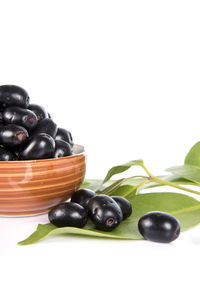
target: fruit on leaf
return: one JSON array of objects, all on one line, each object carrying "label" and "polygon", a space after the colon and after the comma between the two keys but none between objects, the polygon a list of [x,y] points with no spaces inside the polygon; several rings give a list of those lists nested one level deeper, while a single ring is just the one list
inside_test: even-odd
[{"label": "fruit on leaf", "polygon": [[174,240],[179,236],[180,232],[180,224],[178,220],[173,216],[169,214],[162,212],[149,212],[141,217],[139,220],[138,224],[138,228],[142,236],[146,239],[151,241],[164,243],[168,243]]},{"label": "fruit on leaf", "polygon": [[86,210],[80,205],[76,203],[70,202],[66,202],[68,203],[63,203],[58,205],[49,211],[48,216],[51,223],[58,227],[67,227],[65,226],[76,227],[81,228],[85,226],[88,218]]},{"label": "fruit on leaf", "polygon": [[132,207],[130,203],[126,198],[119,196],[112,196],[112,199],[114,199],[120,207],[122,211],[123,216],[123,220],[124,220],[129,217],[132,213]]},{"label": "fruit on leaf", "polygon": [[77,190],[73,195],[72,194],[71,201],[79,204],[85,208],[87,209],[88,203],[91,198],[95,196],[95,192],[89,189],[81,189]]},{"label": "fruit on leaf", "polygon": [[110,197],[106,195],[97,195],[95,196],[89,200],[88,207],[89,216],[93,222],[96,226],[96,228],[105,231],[110,231],[117,227],[120,223],[122,221],[123,215],[122,217],[122,212],[118,204]]}]

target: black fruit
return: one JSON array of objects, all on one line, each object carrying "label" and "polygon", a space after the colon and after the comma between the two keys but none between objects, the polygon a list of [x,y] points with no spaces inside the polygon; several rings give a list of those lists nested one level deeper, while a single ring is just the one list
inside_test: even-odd
[{"label": "black fruit", "polygon": [[4,85],[0,86],[0,107],[17,106],[25,108],[27,108],[29,104],[29,96],[27,92],[22,88],[18,86],[12,85]]},{"label": "black fruit", "polygon": [[54,138],[55,138],[57,131],[57,126],[52,120],[52,119],[47,118],[42,120],[41,120],[36,128],[33,133],[33,135],[36,135],[41,133],[45,133],[49,135]]},{"label": "black fruit", "polygon": [[138,228],[142,236],[146,239],[151,241],[164,243],[168,243],[174,240],[179,236],[180,232],[180,224],[179,222],[176,218],[169,214],[162,212],[150,212],[141,217],[138,223]]},{"label": "black fruit", "polygon": [[63,140],[67,142],[71,145],[73,145],[73,141],[71,133],[67,130],[62,128],[58,128],[57,133],[55,139],[58,140]]},{"label": "black fruit", "polygon": [[89,200],[88,207],[89,216],[94,223],[98,229],[105,231],[110,231],[117,227],[120,223],[122,220],[122,212],[118,204],[110,197],[106,195],[97,195]]},{"label": "black fruit", "polygon": [[55,143],[55,152],[54,157],[57,158],[61,157],[68,156],[72,155],[72,149],[70,144],[64,141],[60,140],[56,140]]},{"label": "black fruit", "polygon": [[23,127],[14,124],[10,124],[0,128],[0,141],[4,146],[13,147],[17,147],[23,145],[27,141],[29,136],[27,130]]},{"label": "black fruit", "polygon": [[95,192],[91,190],[87,189],[80,189],[74,193],[71,198],[71,201],[79,204],[85,208],[86,209],[87,209],[88,203],[91,198],[95,196]]},{"label": "black fruit", "polygon": [[30,111],[32,110],[21,108],[22,107],[11,106],[13,107],[9,107],[4,110],[3,115],[4,122],[7,124],[16,124],[22,126],[28,130],[30,130],[34,129],[37,125],[38,122],[37,117],[34,112]]},{"label": "black fruit", "polygon": [[3,116],[3,112],[0,112],[0,124],[3,125],[4,123]]},{"label": "black fruit", "polygon": [[123,216],[123,220],[124,220],[129,217],[132,213],[132,207],[129,201],[125,198],[118,196],[112,196],[112,197],[117,203],[120,207],[122,211]]},{"label": "black fruit", "polygon": [[0,161],[12,161],[17,159],[17,158],[11,151],[7,150],[4,148],[0,147]]},{"label": "black fruit", "polygon": [[20,154],[19,157],[20,160],[29,160],[51,158],[54,156],[55,148],[55,142],[53,138],[49,135],[45,134],[39,134],[31,138],[30,142],[24,149]]},{"label": "black fruit", "polygon": [[40,121],[46,118],[48,118],[48,115],[44,108],[42,106],[35,104],[30,104],[28,108],[29,109],[35,113],[37,117],[38,121]]},{"label": "black fruit", "polygon": [[80,205],[76,203],[70,202],[66,202],[68,203],[63,203],[58,205],[55,207],[48,213],[49,221],[53,224],[58,227],[67,227],[65,226],[76,227],[81,228],[85,226],[87,222],[87,213],[85,209]]}]

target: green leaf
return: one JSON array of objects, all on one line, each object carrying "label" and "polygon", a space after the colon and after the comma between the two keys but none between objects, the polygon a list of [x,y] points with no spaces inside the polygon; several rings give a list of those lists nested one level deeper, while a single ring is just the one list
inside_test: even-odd
[{"label": "green leaf", "polygon": [[178,184],[179,185],[194,185],[194,182],[191,181],[185,178],[178,176],[180,175],[176,175],[170,174],[172,175],[164,176],[159,176],[157,177],[165,180],[169,182],[173,182]]},{"label": "green leaf", "polygon": [[187,155],[185,159],[184,164],[189,165],[197,166],[200,167],[200,142],[197,142],[191,149]]},{"label": "green leaf", "polygon": [[186,156],[184,163],[185,164],[181,166],[177,166],[169,168],[166,170],[177,176],[179,176],[195,183],[196,184],[200,184],[200,142],[197,142],[190,150],[188,154]]},{"label": "green leaf", "polygon": [[35,243],[39,241],[50,234],[52,232],[57,228],[52,224],[50,223],[48,224],[42,225],[40,224],[38,225],[36,231],[32,234],[24,241],[17,243],[20,245],[26,245]]},{"label": "green leaf", "polygon": [[142,237],[138,231],[137,225],[140,217],[144,214],[150,211],[162,211],[167,212],[173,215],[178,218],[181,223],[182,231],[192,227],[200,223],[200,203],[193,198],[182,194],[174,193],[151,193],[147,194],[142,194],[129,197],[129,201],[131,202],[133,209],[133,214],[127,219],[120,224],[116,229],[111,232],[106,232],[100,231],[95,229],[93,225],[90,222],[84,229],[69,227],[57,228],[51,224],[38,225],[37,230],[29,237],[26,240],[19,242],[19,245],[26,245],[34,243],[52,234],[56,235],[63,234],[77,235],[86,236],[106,238],[125,239],[135,240],[142,239]]},{"label": "green leaf", "polygon": [[98,191],[98,193],[109,195],[113,195],[114,192],[115,194],[118,192],[119,188],[123,186],[124,195],[126,195],[128,193],[129,189],[133,190],[135,186],[135,191],[134,195],[137,191],[137,185],[138,185],[143,182],[147,180],[146,178],[135,178],[128,177],[130,178],[123,178],[118,180],[112,181],[114,180],[108,182],[114,182],[112,183],[102,190]]},{"label": "green leaf", "polygon": [[135,161],[131,161],[126,163],[125,164],[112,167],[108,172],[104,180],[103,179],[103,183],[104,183],[109,180],[112,176],[123,172],[129,169],[130,167],[135,166],[141,166],[143,165],[143,161],[141,160],[133,160]]},{"label": "green leaf", "polygon": [[[130,198],[131,196],[135,196],[137,192],[137,188],[135,185],[135,189],[133,185],[122,185],[113,192],[112,191],[112,195],[109,196],[118,196]],[[128,193],[128,197],[126,196]]]},{"label": "green leaf", "polygon": [[94,191],[98,190],[100,187],[102,183],[102,180],[98,179],[85,179],[85,180],[80,187],[80,189],[85,188],[90,189]]},{"label": "green leaf", "polygon": [[118,189],[125,180],[124,178],[120,179],[115,181],[110,185],[104,189],[102,190],[96,191],[100,194],[112,195],[114,191]]},{"label": "green leaf", "polygon": [[177,166],[169,168],[166,171],[170,172],[175,175],[179,176],[195,183],[196,184],[200,184],[200,168],[195,166],[189,165],[183,165],[181,166]]}]

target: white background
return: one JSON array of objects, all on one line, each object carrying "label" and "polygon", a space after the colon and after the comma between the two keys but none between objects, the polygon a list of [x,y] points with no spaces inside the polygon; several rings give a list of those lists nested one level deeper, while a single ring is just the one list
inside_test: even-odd
[{"label": "white background", "polygon": [[[23,86],[29,92],[32,102],[45,106],[60,127],[64,127],[72,131],[75,142],[85,145],[88,154],[87,171],[87,178],[102,178],[111,166],[134,159],[142,158],[153,174],[162,174],[167,167],[182,164],[185,155],[192,145],[200,139],[199,110],[200,94],[199,84],[200,78],[200,8],[199,1],[153,1],[103,1],[58,1],[8,1],[0,1],[0,84],[15,84]],[[163,299],[199,299],[199,280],[200,226],[182,234],[178,240],[169,245],[156,244],[144,241],[113,241],[66,237],[50,238],[32,246],[20,247],[15,244],[30,234],[38,223],[47,223],[47,215],[27,218],[0,218],[0,274],[1,280],[0,295],[1,299]]]}]

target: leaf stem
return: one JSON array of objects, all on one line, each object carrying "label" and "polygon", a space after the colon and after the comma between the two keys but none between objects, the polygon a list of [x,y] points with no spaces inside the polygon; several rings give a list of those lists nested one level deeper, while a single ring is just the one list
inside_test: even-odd
[{"label": "leaf stem", "polygon": [[143,186],[151,182],[153,180],[149,179],[135,186],[132,186],[134,187],[125,194],[122,196],[124,197],[128,196],[130,194],[135,190],[136,190],[136,193],[138,189]]},{"label": "leaf stem", "polygon": [[[127,181],[128,181],[132,179],[139,178],[143,178],[148,179],[149,177],[141,175],[136,175],[138,176],[133,176],[125,178],[120,179],[116,181],[115,182],[104,189],[102,190],[97,190],[96,193],[99,194],[105,194],[109,195],[111,194],[124,183]],[[137,184],[136,186],[133,186],[137,188]],[[133,189],[134,191],[134,188]]]},{"label": "leaf stem", "polygon": [[188,192],[193,193],[199,195],[200,195],[200,192],[187,188],[171,182],[169,182],[165,180],[152,175],[149,171],[144,164],[141,164],[141,166],[146,172],[149,176],[149,182],[156,182],[160,184],[169,186]]},{"label": "leaf stem", "polygon": [[178,189],[183,190],[187,192],[193,193],[199,195],[200,195],[200,192],[184,187],[171,182],[169,182],[165,180],[153,176],[152,179],[152,181],[165,185],[173,187]]},{"label": "leaf stem", "polygon": [[146,172],[149,176],[151,178],[153,178],[154,177],[146,167],[144,164],[141,164],[141,166]]}]

